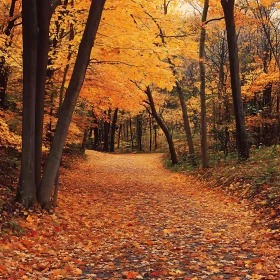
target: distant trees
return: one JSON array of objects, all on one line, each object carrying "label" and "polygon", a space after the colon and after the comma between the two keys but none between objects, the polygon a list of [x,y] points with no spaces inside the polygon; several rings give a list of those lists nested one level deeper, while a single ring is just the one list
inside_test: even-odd
[{"label": "distant trees", "polygon": [[[197,7],[185,14],[177,6],[177,1],[146,1],[130,0],[125,2],[108,0],[109,5],[116,8],[103,9],[106,0],[80,1],[22,0],[22,18],[21,13],[21,1],[11,0],[0,4],[0,121],[5,124],[10,133],[23,134],[22,169],[17,199],[27,207],[38,201],[48,209],[54,179],[57,172],[70,121],[73,114],[75,120],[70,127],[70,143],[82,131],[83,146],[113,152],[118,148],[127,151],[162,151],[168,147],[173,164],[182,161],[208,168],[210,156],[225,157],[236,150],[240,161],[249,159],[249,145],[276,145],[279,141],[280,121],[279,67],[280,47],[279,10],[274,1],[240,1],[236,10],[234,0],[204,1],[191,1]],[[42,179],[41,175],[42,142],[47,147],[51,146],[49,158]],[[94,38],[99,27],[95,48],[91,48]],[[167,146],[162,143],[163,133],[167,140]],[[101,13],[106,20],[99,25]],[[21,39],[23,39],[23,70],[22,59]],[[85,16],[91,2],[89,18]],[[22,131],[18,128],[23,115]],[[20,94],[23,90],[23,107]],[[85,79],[85,69],[89,70]]]}]

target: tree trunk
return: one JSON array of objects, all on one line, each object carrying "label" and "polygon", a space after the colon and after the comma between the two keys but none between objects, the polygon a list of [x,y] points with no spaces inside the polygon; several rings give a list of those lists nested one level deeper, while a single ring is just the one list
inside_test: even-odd
[{"label": "tree trunk", "polygon": [[37,0],[37,12],[39,32],[38,35],[37,66],[36,97],[35,127],[35,180],[37,191],[39,194],[38,188],[40,187],[41,177],[41,169],[42,147],[43,128],[44,112],[45,87],[46,81],[46,74],[48,61],[49,41],[49,29],[51,13],[51,0]]},{"label": "tree trunk", "polygon": [[149,150],[151,153],[152,149],[152,145],[153,135],[152,137],[153,132],[152,129],[153,131],[153,126],[152,117],[149,113]]},{"label": "tree trunk", "polygon": [[130,116],[129,123],[130,133],[131,147],[132,152],[134,148],[133,135],[132,122],[132,118]]},{"label": "tree trunk", "polygon": [[105,120],[104,123],[104,132],[103,134],[104,138],[104,142],[103,151],[108,152],[109,152],[109,139],[110,123],[110,119],[111,111],[109,108],[108,115],[108,120]]},{"label": "tree trunk", "polygon": [[121,134],[122,130],[123,124],[121,123],[119,127],[118,134],[118,141],[117,144],[118,142],[117,146],[119,150],[120,147]]},{"label": "tree trunk", "polygon": [[111,137],[110,148],[110,152],[114,152],[115,150],[115,138],[116,126],[118,114],[118,108],[116,108],[114,112],[112,123],[111,130]]},{"label": "tree trunk", "polygon": [[137,138],[137,147],[138,151],[142,152],[142,120],[140,115],[137,115],[136,120],[136,126],[137,134],[136,132]]},{"label": "tree trunk", "polygon": [[48,209],[51,195],[52,187],[54,183],[56,174],[59,167],[64,145],[68,130],[72,117],[73,112],[85,77],[87,67],[89,62],[91,50],[93,46],[104,6],[106,0],[96,0],[91,3],[90,10],[84,33],[80,44],[74,68],[64,100],[59,115],[55,133],[52,145],[42,180],[39,196],[42,207]]},{"label": "tree trunk", "polygon": [[6,109],[7,108],[6,95],[7,86],[9,73],[8,66],[6,65],[6,61],[4,56],[3,55],[0,59],[0,107],[4,109]]},{"label": "tree trunk", "polygon": [[155,143],[154,147],[156,151],[158,147],[157,142],[157,125],[154,125],[154,145]]},{"label": "tree trunk", "polygon": [[221,0],[222,5],[225,17],[229,54],[230,70],[231,80],[232,94],[234,109],[236,125],[236,136],[238,155],[238,159],[241,161],[245,160],[249,158],[249,147],[245,124],[243,105],[241,93],[241,86],[239,70],[238,50],[236,30],[234,18],[234,0]]},{"label": "tree trunk", "polygon": [[201,143],[202,163],[202,167],[204,168],[209,168],[208,157],[207,133],[206,107],[205,83],[205,67],[204,63],[205,53],[205,45],[206,35],[205,22],[207,18],[207,16],[209,5],[209,0],[204,0],[204,6],[202,16],[202,23],[200,37],[199,57],[200,79],[200,90],[201,112]]},{"label": "tree trunk", "polygon": [[86,128],[84,132],[82,143],[82,149],[85,153],[85,151],[87,147],[87,143],[89,134],[89,130]]},{"label": "tree trunk", "polygon": [[221,106],[222,96],[224,88],[225,76],[224,70],[225,58],[225,32],[223,32],[222,42],[221,45],[221,49],[219,65],[219,74],[218,93],[218,124],[222,124],[221,111]]},{"label": "tree trunk", "polygon": [[27,208],[33,206],[36,201],[35,169],[35,100],[36,96],[37,50],[38,34],[37,15],[36,0],[23,0],[22,3],[23,37],[23,109],[22,132],[22,150],[21,169],[20,182],[17,194],[17,200]]},{"label": "tree trunk", "polygon": [[[8,82],[9,72],[9,67],[6,63],[6,59],[3,55],[1,58],[0,56],[0,106],[4,109],[8,108],[7,107],[7,103],[6,98],[7,100],[6,91]],[[12,20],[9,20],[6,27],[4,31],[4,33],[7,37],[7,38],[11,39],[11,31],[15,25],[15,22],[18,17],[12,18],[14,17],[15,5],[17,0],[12,0],[9,12],[9,18]],[[10,42],[5,42],[6,47],[10,46],[11,44],[11,40],[8,41]]]},{"label": "tree trunk", "polygon": [[193,160],[195,155],[194,147],[193,143],[191,130],[188,116],[187,109],[185,101],[183,92],[180,84],[179,81],[176,81],[177,92],[179,97],[181,107],[183,118],[184,124],[184,128],[186,136],[189,149],[190,158]]},{"label": "tree trunk", "polygon": [[174,165],[178,163],[177,157],[174,145],[171,134],[169,132],[168,128],[158,114],[156,110],[152,94],[152,93],[149,86],[146,90],[145,92],[147,95],[152,113],[153,116],[164,133],[169,146],[169,148],[172,164]]}]

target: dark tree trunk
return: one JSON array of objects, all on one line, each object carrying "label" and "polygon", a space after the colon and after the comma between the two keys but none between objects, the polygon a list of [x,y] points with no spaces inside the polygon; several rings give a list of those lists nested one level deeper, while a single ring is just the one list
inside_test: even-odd
[{"label": "dark tree trunk", "polygon": [[82,143],[82,150],[85,151],[87,147],[87,143],[89,134],[89,130],[87,129],[85,129]]},{"label": "dark tree trunk", "polygon": [[233,100],[234,110],[236,125],[236,136],[238,155],[238,159],[241,161],[245,160],[249,158],[249,146],[248,141],[245,124],[243,105],[241,93],[241,86],[239,70],[238,50],[236,30],[234,18],[234,0],[221,0],[222,5],[225,17],[229,53],[230,71],[231,78],[232,96]]},{"label": "dark tree trunk", "polygon": [[110,124],[110,119],[111,111],[109,108],[108,115],[108,120],[104,121],[104,132],[103,134],[104,138],[104,142],[103,151],[108,152],[109,152],[109,140]]},{"label": "dark tree trunk", "polygon": [[169,146],[169,148],[172,164],[174,165],[178,163],[177,157],[174,145],[171,134],[169,132],[168,128],[158,114],[156,110],[152,94],[152,93],[149,86],[146,90],[145,92],[147,95],[149,102],[151,110],[151,112],[153,116],[164,133]]},{"label": "dark tree trunk", "polygon": [[201,112],[201,143],[202,163],[202,167],[204,168],[209,168],[208,157],[207,133],[206,107],[205,83],[205,64],[204,66],[205,50],[206,30],[204,25],[207,18],[207,16],[209,5],[209,0],[204,0],[204,6],[202,16],[202,23],[200,37],[199,57],[200,79],[200,90]]},{"label": "dark tree trunk", "polygon": [[137,134],[136,132],[137,138],[137,147],[138,151],[142,152],[142,117],[138,115],[136,118],[136,126]]},{"label": "dark tree trunk", "polygon": [[154,125],[154,142],[155,146],[154,144],[155,149],[156,151],[158,147],[157,142],[157,125]]},{"label": "dark tree trunk", "polygon": [[152,117],[153,116],[149,115],[149,150],[151,153],[152,149],[152,145],[153,135],[152,137],[153,131],[153,126]]},{"label": "dark tree trunk", "polygon": [[[9,67],[6,63],[5,57],[3,56],[1,57],[0,58],[0,107],[4,109],[8,108],[7,107],[7,98],[6,93],[9,75]],[[12,19],[8,21],[8,22],[6,27],[4,31],[4,33],[7,37],[11,38],[11,32],[14,26],[15,26],[15,22],[18,18],[20,16],[13,18],[14,16],[15,5],[17,0],[12,0],[9,12],[9,17]],[[9,39],[10,42],[5,42],[7,48],[11,43],[11,39]]]},{"label": "dark tree trunk", "polygon": [[36,0],[23,0],[22,3],[23,37],[23,109],[22,132],[22,148],[21,171],[19,186],[17,193],[17,200],[27,208],[34,205],[36,201],[35,169],[35,107],[36,90],[37,56],[38,29],[37,20],[37,15]]},{"label": "dark tree trunk", "polygon": [[51,195],[52,187],[54,183],[57,171],[59,167],[65,141],[72,116],[85,76],[87,67],[89,62],[91,50],[93,46],[104,6],[106,0],[96,0],[91,2],[91,5],[88,18],[85,29],[79,48],[76,61],[66,94],[59,115],[55,133],[52,145],[42,180],[39,196],[42,207],[48,209]]},{"label": "dark tree trunk", "polygon": [[120,143],[122,130],[123,124],[121,123],[119,127],[118,134],[118,143],[117,146],[119,150],[120,147]]},{"label": "dark tree trunk", "polygon": [[184,128],[186,136],[189,149],[190,158],[193,160],[195,155],[194,147],[193,143],[191,130],[188,116],[187,109],[184,96],[180,83],[177,81],[176,83],[177,91],[179,98],[182,112],[184,124]]},{"label": "dark tree trunk", "polygon": [[129,123],[130,133],[131,147],[132,152],[134,148],[133,134],[132,123],[132,119],[130,116]]},{"label": "dark tree trunk", "polygon": [[8,66],[6,65],[6,61],[4,56],[0,58],[0,107],[4,109],[6,109],[7,108],[6,95],[7,86],[9,74]]},{"label": "dark tree trunk", "polygon": [[110,148],[110,152],[114,152],[115,150],[115,138],[116,126],[118,114],[118,108],[116,108],[114,112],[112,123],[111,130],[111,137]]},{"label": "dark tree trunk", "polygon": [[221,109],[222,94],[224,89],[225,75],[224,71],[225,59],[225,33],[223,33],[223,36],[221,45],[221,49],[219,65],[219,74],[218,93],[218,124],[222,124]]},{"label": "dark tree trunk", "polygon": [[38,188],[40,187],[41,177],[41,169],[42,147],[43,128],[44,110],[45,89],[46,79],[46,74],[48,61],[49,41],[49,29],[51,13],[51,0],[37,0],[37,14],[39,31],[38,36],[37,66],[36,98],[35,128],[35,181],[37,189],[37,193],[39,193]]}]

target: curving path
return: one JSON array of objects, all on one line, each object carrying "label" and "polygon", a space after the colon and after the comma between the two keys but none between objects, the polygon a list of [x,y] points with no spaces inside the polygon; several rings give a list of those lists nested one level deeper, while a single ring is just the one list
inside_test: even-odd
[{"label": "curving path", "polygon": [[272,240],[273,232],[266,228],[263,221],[245,205],[214,190],[207,189],[194,179],[186,175],[171,172],[162,168],[162,154],[141,154],[113,155],[87,151],[87,161],[78,163],[71,169],[64,169],[62,173],[58,207],[53,215],[45,213],[25,213],[25,220],[18,223],[26,229],[26,236],[12,236],[0,244],[0,279],[116,279],[176,279],[180,280],[197,279],[230,279],[234,280],[247,279],[280,279],[280,244]]},{"label": "curving path", "polygon": [[280,245],[267,239],[269,231],[264,227],[259,219],[245,205],[241,205],[216,191],[204,188],[192,178],[185,175],[170,172],[162,167],[162,154],[124,155],[111,155],[88,151],[88,170],[91,175],[90,185],[85,188],[85,193],[81,193],[82,197],[92,197],[92,201],[84,201],[82,205],[86,203],[95,210],[89,210],[82,219],[90,222],[91,237],[98,240],[96,249],[90,252],[84,260],[87,266],[83,268],[84,275],[93,279],[270,279],[280,279]]}]

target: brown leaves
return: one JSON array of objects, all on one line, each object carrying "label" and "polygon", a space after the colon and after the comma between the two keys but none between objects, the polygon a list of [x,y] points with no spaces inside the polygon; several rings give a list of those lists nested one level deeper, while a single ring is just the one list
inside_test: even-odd
[{"label": "brown leaves", "polygon": [[277,265],[279,245],[272,243],[265,235],[274,233],[263,226],[262,221],[255,225],[258,216],[241,205],[214,191],[202,187],[190,177],[172,173],[160,167],[159,161],[160,155],[106,155],[94,152],[88,152],[89,163],[79,163],[74,169],[63,170],[59,206],[53,215],[36,211],[23,212],[23,216],[16,221],[27,233],[22,236],[6,236],[0,243],[0,259],[5,259],[5,265],[1,264],[4,278],[21,279],[64,279],[68,278],[83,279],[202,279],[246,279],[261,279],[265,276],[269,279],[278,279],[280,269]]}]

